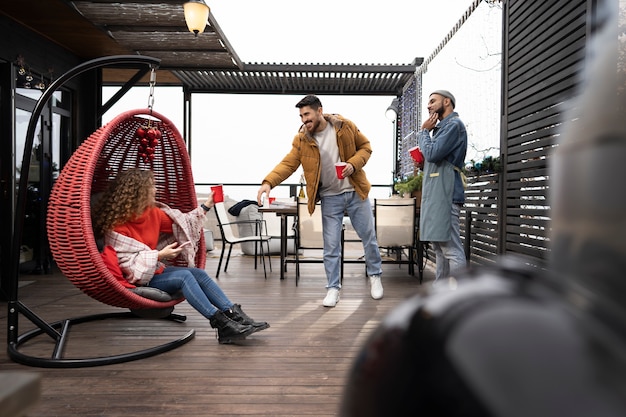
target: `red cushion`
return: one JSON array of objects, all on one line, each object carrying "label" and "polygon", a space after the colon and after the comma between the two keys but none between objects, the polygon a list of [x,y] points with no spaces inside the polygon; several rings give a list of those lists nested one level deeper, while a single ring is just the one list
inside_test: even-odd
[{"label": "red cushion", "polygon": [[120,282],[125,288],[136,288],[133,284],[129,283],[124,277],[118,262],[117,255],[115,249],[111,246],[107,244],[101,254],[103,261],[109,270],[119,283]]}]

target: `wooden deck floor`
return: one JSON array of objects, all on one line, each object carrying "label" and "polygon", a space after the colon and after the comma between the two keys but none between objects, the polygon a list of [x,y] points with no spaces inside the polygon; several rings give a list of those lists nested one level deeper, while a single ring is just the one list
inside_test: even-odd
[{"label": "wooden deck floor", "polygon": [[[294,265],[290,265],[284,281],[279,280],[278,259],[273,259],[274,271],[264,280],[262,268],[254,271],[252,257],[236,256],[231,259],[228,273],[221,273],[218,281],[228,296],[254,318],[269,321],[271,328],[253,335],[236,345],[219,345],[208,322],[185,302],[176,306],[176,312],[188,316],[184,323],[145,319],[113,320],[76,325],[72,329],[65,357],[81,357],[122,353],[166,342],[195,329],[197,334],[192,341],[172,351],[150,358],[119,364],[85,368],[57,369],[28,367],[9,360],[5,348],[0,355],[0,370],[38,372],[42,377],[42,394],[39,402],[32,407],[29,416],[154,416],[177,415],[189,417],[204,416],[336,416],[345,382],[353,360],[370,333],[393,308],[433,279],[432,270],[427,266],[422,286],[417,278],[407,275],[407,266],[383,265],[384,299],[377,301],[371,299],[362,264],[347,265],[341,299],[336,308],[329,309],[321,306],[326,281],[321,263],[301,266],[302,275],[299,286],[295,286]],[[48,322],[95,313],[121,310],[97,302],[82,293],[59,273],[50,275],[29,275],[21,277],[20,301]],[[44,357],[51,354],[52,340],[45,335],[27,343],[20,351]],[[219,253],[216,248],[207,261],[207,271],[214,277]],[[0,326],[5,341],[7,326],[6,301],[0,312]],[[20,334],[34,326],[26,318],[20,317]]]}]

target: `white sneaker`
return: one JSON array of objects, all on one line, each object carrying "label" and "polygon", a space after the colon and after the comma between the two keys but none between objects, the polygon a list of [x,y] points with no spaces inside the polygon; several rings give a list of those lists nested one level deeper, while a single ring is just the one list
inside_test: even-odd
[{"label": "white sneaker", "polygon": [[371,296],[373,299],[378,300],[382,298],[383,296],[383,288],[380,275],[372,275],[371,277],[370,275]]},{"label": "white sneaker", "polygon": [[335,307],[340,298],[339,290],[335,288],[331,288],[327,290],[327,294],[322,303],[324,307]]}]

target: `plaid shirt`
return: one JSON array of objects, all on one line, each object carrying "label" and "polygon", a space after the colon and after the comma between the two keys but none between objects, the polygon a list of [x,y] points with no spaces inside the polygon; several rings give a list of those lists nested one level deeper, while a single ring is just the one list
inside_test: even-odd
[{"label": "plaid shirt", "polygon": [[134,285],[147,285],[155,274],[162,272],[166,265],[158,260],[158,251],[170,243],[192,241],[190,245],[185,246],[177,259],[191,267],[195,267],[195,255],[197,251],[205,213],[201,207],[184,214],[180,210],[171,208],[164,204],[157,202],[157,207],[164,211],[173,221],[172,229],[174,234],[162,233],[157,244],[157,249],[152,249],[144,243],[114,231],[108,231],[105,235],[105,245],[111,245],[117,253],[118,261],[125,278]]}]

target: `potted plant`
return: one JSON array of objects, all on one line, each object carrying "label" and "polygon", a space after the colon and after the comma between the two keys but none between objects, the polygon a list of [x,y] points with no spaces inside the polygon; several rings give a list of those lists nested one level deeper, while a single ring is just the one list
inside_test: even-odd
[{"label": "potted plant", "polygon": [[394,185],[394,189],[401,195],[408,198],[411,197],[415,197],[418,206],[420,205],[421,199],[422,183],[423,177],[423,173],[421,170],[398,181]]},{"label": "potted plant", "polygon": [[501,162],[499,156],[494,157],[492,156],[485,156],[481,162],[476,162],[473,160],[470,161],[470,165],[465,169],[469,175],[479,176],[482,174],[488,174],[499,173],[501,170]]}]

